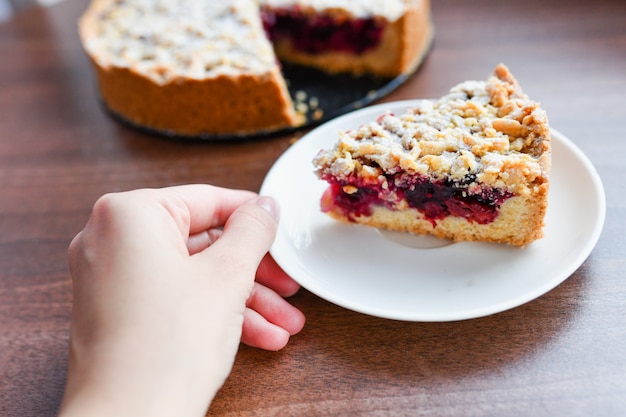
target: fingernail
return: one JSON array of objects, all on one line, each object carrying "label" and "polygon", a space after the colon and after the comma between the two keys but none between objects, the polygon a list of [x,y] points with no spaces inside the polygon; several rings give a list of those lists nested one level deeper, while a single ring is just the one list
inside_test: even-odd
[{"label": "fingernail", "polygon": [[264,209],[277,221],[279,220],[280,212],[278,203],[273,197],[262,196],[257,199],[257,204]]}]

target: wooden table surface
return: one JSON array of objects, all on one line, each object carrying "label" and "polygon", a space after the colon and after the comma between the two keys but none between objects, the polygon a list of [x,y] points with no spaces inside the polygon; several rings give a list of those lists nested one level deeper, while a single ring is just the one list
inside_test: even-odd
[{"label": "wooden table surface", "polygon": [[[292,300],[308,317],[306,327],[282,352],[274,353],[241,346],[231,377],[216,398],[208,415],[279,415],[312,416],[364,415],[489,416],[626,416],[626,180],[626,1],[561,1],[435,0],[432,4],[437,37],[431,53],[417,74],[383,101],[439,96],[464,79],[484,79],[500,61],[509,66],[530,96],[543,103],[553,127],[567,136],[591,159],[603,180],[607,201],[606,225],[597,245],[585,263],[564,283],[541,297],[517,308],[483,318],[447,323],[402,322],[367,316],[338,307],[302,289]],[[54,416],[63,393],[71,299],[66,249],[73,236],[82,228],[97,197],[106,192],[196,182],[256,190],[274,161],[303,133],[238,143],[189,143],[161,139],[129,129],[108,118],[98,103],[93,77],[77,38],[75,21],[86,6],[85,1],[71,0],[50,7],[29,9],[0,25],[0,416]]]}]

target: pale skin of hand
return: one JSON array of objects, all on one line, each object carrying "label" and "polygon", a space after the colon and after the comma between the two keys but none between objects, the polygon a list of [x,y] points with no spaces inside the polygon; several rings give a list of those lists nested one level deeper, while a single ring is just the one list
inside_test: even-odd
[{"label": "pale skin of hand", "polygon": [[107,195],[98,200],[87,224],[70,245],[69,258],[74,290],[70,344],[68,379],[60,416],[204,416],[213,398],[230,373],[240,341],[266,350],[279,350],[287,344],[290,336],[300,331],[304,324],[304,315],[283,298],[296,292],[299,286],[284,273],[267,253],[275,236],[279,210],[274,200],[245,191],[224,189],[207,185],[189,185],[155,190],[141,190]]}]

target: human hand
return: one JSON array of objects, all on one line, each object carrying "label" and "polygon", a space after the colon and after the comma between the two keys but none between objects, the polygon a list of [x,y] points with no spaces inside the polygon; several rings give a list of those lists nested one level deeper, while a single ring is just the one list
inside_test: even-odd
[{"label": "human hand", "polygon": [[275,236],[277,208],[273,200],[249,192],[230,190],[204,185],[192,185],[155,190],[143,190],[107,195],[98,201],[85,228],[70,244],[69,257],[74,287],[68,380],[61,415],[114,415],[157,415],[201,416],[231,370],[239,341],[266,349],[277,350],[286,344],[290,335],[298,332],[304,324],[304,316],[281,297],[293,294],[299,287],[266,254]]}]

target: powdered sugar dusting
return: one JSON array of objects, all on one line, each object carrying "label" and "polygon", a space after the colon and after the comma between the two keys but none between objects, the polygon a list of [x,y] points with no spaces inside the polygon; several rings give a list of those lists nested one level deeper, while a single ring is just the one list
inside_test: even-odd
[{"label": "powdered sugar dusting", "polygon": [[115,2],[101,2],[95,29],[97,35],[84,40],[86,49],[103,67],[114,66],[134,69],[148,76],[158,83],[164,83],[180,76],[196,79],[205,79],[225,74],[260,73],[276,68],[276,62],[272,47],[265,35],[259,16],[257,3],[249,0],[119,0]]}]

